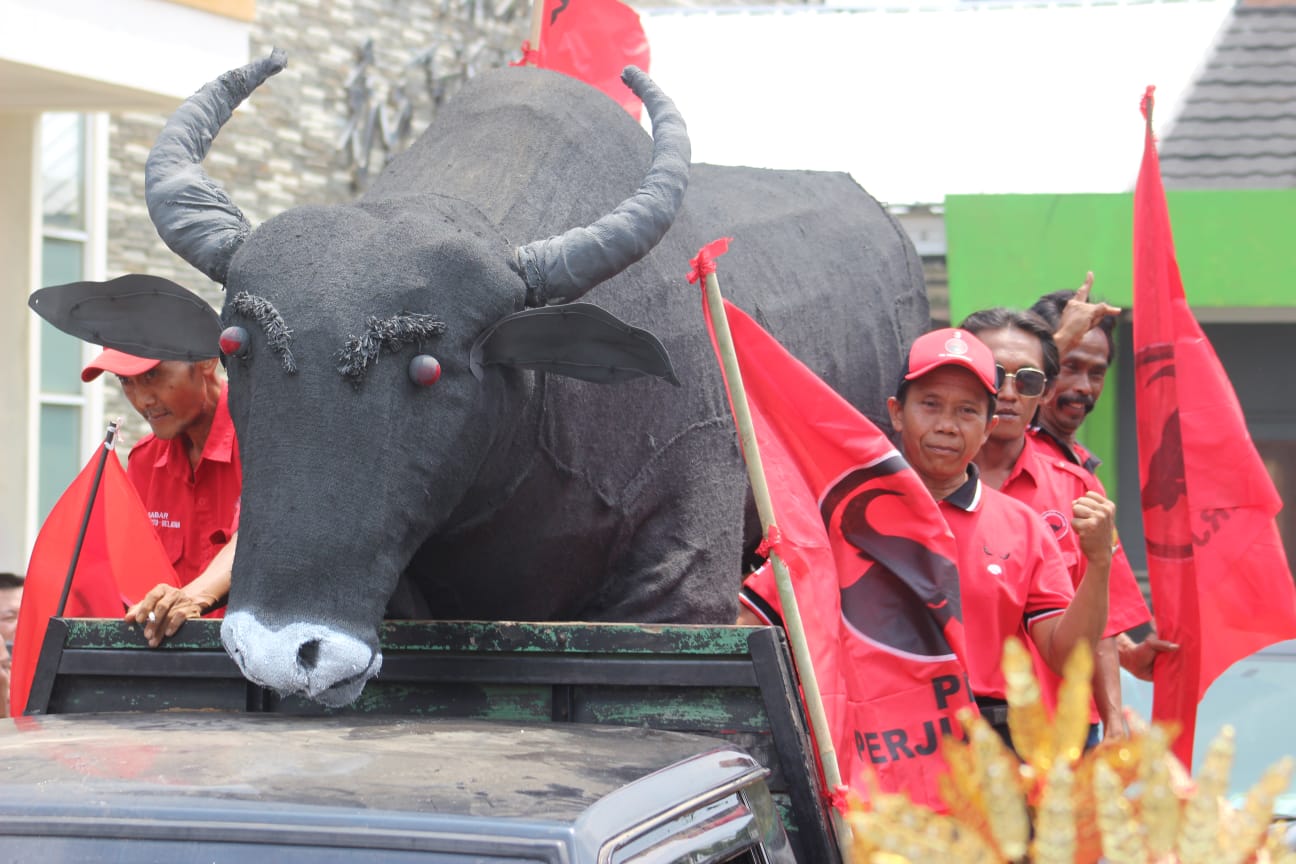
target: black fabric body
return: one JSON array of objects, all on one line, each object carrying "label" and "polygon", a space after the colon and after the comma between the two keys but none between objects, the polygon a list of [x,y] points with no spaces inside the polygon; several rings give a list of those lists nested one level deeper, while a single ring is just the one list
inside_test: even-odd
[{"label": "black fabric body", "polygon": [[[898,224],[847,175],[695,165],[682,212],[654,252],[581,298],[662,339],[681,386],[648,377],[607,385],[494,364],[473,375],[469,354],[476,339],[503,317],[524,309],[525,286],[510,266],[515,247],[593,222],[635,191],[650,162],[652,140],[621,108],[600,93],[563,75],[512,67],[471,80],[419,141],[390,165],[356,206],[299,207],[256,228],[231,261],[226,293],[246,292],[269,299],[292,332],[297,374],[286,374],[254,325],[225,309],[225,323],[247,326],[253,342],[249,357],[230,361],[230,403],[239,438],[245,479],[231,610],[249,609],[268,627],[313,619],[374,644],[383,609],[398,617],[731,623],[737,608],[749,493],[734,429],[700,308],[699,288],[686,282],[690,257],[719,235],[734,238],[718,269],[722,291],[877,423],[886,423],[885,400],[907,346],[929,323],[920,263]],[[448,323],[444,334],[378,359],[357,386],[335,371],[333,355],[367,320],[403,312],[428,314]],[[420,388],[407,377],[408,361],[417,352],[435,355],[444,371],[436,385]]]}]

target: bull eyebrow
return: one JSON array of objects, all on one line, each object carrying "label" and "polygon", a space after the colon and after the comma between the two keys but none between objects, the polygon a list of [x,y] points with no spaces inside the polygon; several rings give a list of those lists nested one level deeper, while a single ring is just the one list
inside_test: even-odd
[{"label": "bull eyebrow", "polygon": [[401,312],[383,320],[371,315],[367,320],[365,332],[360,336],[350,336],[335,356],[338,371],[357,387],[362,382],[367,366],[374,362],[383,349],[393,353],[405,344],[422,340],[445,332],[447,324],[426,314]]},{"label": "bull eyebrow", "polygon": [[289,344],[292,339],[292,332],[286,325],[282,317],[270,301],[262,297],[239,291],[230,301],[232,309],[256,321],[262,329],[270,346],[279,356],[284,370],[290,374],[296,373],[297,369]]}]

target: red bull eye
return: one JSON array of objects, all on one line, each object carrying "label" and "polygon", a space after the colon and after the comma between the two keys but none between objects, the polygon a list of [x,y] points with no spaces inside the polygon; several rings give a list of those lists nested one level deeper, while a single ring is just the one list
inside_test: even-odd
[{"label": "red bull eye", "polygon": [[410,361],[409,370],[409,375],[412,382],[421,386],[429,386],[436,383],[441,376],[441,367],[438,361],[430,355],[422,354],[416,356]]},{"label": "red bull eye", "polygon": [[249,349],[249,335],[245,328],[238,326],[231,326],[222,331],[219,338],[219,346],[222,353],[228,357],[246,357]]}]

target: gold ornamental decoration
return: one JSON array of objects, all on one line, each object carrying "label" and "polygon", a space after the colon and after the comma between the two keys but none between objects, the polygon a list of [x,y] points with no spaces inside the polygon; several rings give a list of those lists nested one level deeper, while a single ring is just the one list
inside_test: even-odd
[{"label": "gold ornamental decoration", "polygon": [[1271,767],[1236,809],[1225,800],[1234,753],[1233,730],[1227,726],[1214,741],[1195,780],[1168,750],[1175,730],[1158,725],[1147,727],[1132,717],[1131,737],[1083,750],[1088,730],[1093,659],[1084,643],[1068,659],[1053,718],[1048,718],[1028,650],[1014,637],[1004,645],[1003,668],[1007,682],[1008,724],[1021,758],[1013,754],[987,722],[970,710],[959,714],[966,740],[946,739],[942,746],[949,771],[942,779],[942,796],[949,812],[940,814],[901,795],[873,791],[867,804],[854,797],[846,817],[854,864],[941,864],[1023,862],[1034,864],[1243,864],[1296,864],[1296,854],[1284,842],[1288,825],[1272,821],[1275,798],[1287,788],[1293,771],[1290,757]]}]

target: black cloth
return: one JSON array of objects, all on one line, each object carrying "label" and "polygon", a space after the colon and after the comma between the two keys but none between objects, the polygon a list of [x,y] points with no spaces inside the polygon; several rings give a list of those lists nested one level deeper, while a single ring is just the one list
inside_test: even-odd
[{"label": "black cloth", "polygon": [[1008,705],[1005,700],[989,697],[983,697],[977,696],[975,700],[981,715],[1000,737],[1008,748],[1015,752],[1008,723]]}]

